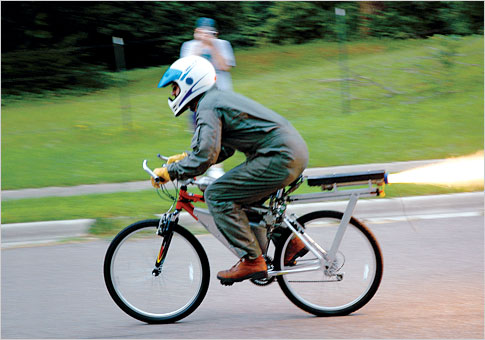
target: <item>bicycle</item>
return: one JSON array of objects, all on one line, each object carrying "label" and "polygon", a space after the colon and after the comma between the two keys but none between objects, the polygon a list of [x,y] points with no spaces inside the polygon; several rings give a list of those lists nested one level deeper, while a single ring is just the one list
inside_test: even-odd
[{"label": "bicycle", "polygon": [[[373,234],[363,223],[351,216],[359,197],[380,196],[383,192],[382,187],[387,181],[387,174],[384,170],[367,172],[310,177],[301,176],[294,182],[270,196],[267,201],[244,207],[268,265],[268,277],[260,280],[250,279],[255,285],[265,286],[277,281],[287,298],[301,309],[317,316],[341,316],[350,314],[366,305],[376,293],[383,275],[383,260],[379,245]],[[163,184],[159,191],[172,200],[172,207],[159,218],[139,221],[123,229],[110,243],[104,260],[104,278],[109,294],[117,305],[130,316],[147,323],[171,323],[186,317],[197,309],[206,295],[209,286],[210,270],[208,258],[202,245],[192,233],[178,223],[181,211],[186,211],[236,255],[216,226],[208,209],[194,207],[193,203],[205,201],[203,195],[188,192],[188,185],[195,185],[203,192],[211,182],[208,177],[177,182],[174,197]],[[311,212],[300,217],[285,215],[288,204],[336,199],[349,198],[345,212],[325,210]],[[288,263],[284,263],[286,248],[293,237],[299,237],[309,251],[305,255]],[[305,180],[309,186],[320,186],[323,192],[291,195]],[[147,165],[146,159],[142,167],[159,183],[158,178]],[[168,158],[158,155],[163,161]]]}]

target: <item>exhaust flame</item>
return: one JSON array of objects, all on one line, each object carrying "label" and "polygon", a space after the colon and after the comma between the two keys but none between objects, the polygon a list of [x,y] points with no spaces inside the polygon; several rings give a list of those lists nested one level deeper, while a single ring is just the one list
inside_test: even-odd
[{"label": "exhaust flame", "polygon": [[484,152],[480,151],[472,155],[461,157],[448,159],[442,162],[405,171],[395,174],[388,174],[388,183],[409,183],[428,184],[452,186],[479,185],[483,185],[484,181]]}]

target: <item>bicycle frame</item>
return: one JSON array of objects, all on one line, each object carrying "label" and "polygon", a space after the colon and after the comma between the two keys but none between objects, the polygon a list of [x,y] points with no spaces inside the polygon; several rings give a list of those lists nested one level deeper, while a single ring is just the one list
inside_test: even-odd
[{"label": "bicycle frame", "polygon": [[[287,191],[281,189],[270,199],[277,201],[283,206],[280,210],[283,225],[290,229],[305,245],[316,258],[309,263],[300,264],[279,271],[271,270],[267,271],[270,277],[316,270],[325,270],[332,274],[332,265],[336,259],[336,255],[359,198],[361,197],[378,196],[384,193],[378,188],[387,182],[387,174],[383,171],[325,176],[306,179],[309,185],[321,186],[324,191],[320,193],[289,195],[304,181],[300,181]],[[302,203],[318,201],[327,201],[337,199],[349,199],[348,203],[329,251],[324,250],[314,241],[296,220],[296,216],[292,215],[291,218],[285,216],[286,203]],[[184,210],[200,223],[226,247],[238,257],[237,253],[218,229],[209,210],[195,207],[192,203],[199,202],[205,202],[203,195],[188,193],[186,185],[182,185],[173,215],[178,217],[179,213]],[[262,214],[273,214],[271,207],[258,207],[253,209],[258,211]],[[144,169],[156,179],[159,178],[147,167],[146,160],[143,164]],[[366,188],[350,189],[343,188],[357,185],[366,185]]]}]

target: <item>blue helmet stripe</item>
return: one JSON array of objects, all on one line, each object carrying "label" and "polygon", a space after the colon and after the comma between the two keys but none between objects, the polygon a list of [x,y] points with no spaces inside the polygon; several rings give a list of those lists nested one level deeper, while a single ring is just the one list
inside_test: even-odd
[{"label": "blue helmet stripe", "polygon": [[181,80],[182,82],[189,73],[192,69],[194,65],[191,66],[186,70],[184,75],[181,77]]},{"label": "blue helmet stripe", "polygon": [[182,71],[174,69],[169,68],[164,74],[158,84],[158,88],[166,87],[169,84],[175,80],[179,79],[182,73]]},{"label": "blue helmet stripe", "polygon": [[[189,90],[181,101],[180,104],[185,103],[185,101],[193,92],[194,94],[194,90],[195,86],[208,74],[205,75],[194,84]],[[199,89],[195,90],[196,91]]]}]

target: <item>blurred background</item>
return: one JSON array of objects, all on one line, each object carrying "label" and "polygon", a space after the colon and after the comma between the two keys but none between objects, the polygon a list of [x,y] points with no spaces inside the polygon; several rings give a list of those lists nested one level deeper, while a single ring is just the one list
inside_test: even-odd
[{"label": "blurred background", "polygon": [[[132,338],[282,338],[393,338],[484,339],[484,257],[483,180],[470,182],[469,170],[481,169],[477,176],[483,175],[484,126],[484,1],[211,1],[1,1],[1,302],[1,338],[93,339]],[[156,153],[171,155],[189,151],[193,132],[188,112],[175,119],[166,102],[170,90],[156,87],[167,66],[179,57],[182,44],[193,38],[197,18],[214,18],[221,38],[231,43],[236,63],[230,71],[234,90],[285,116],[300,132],[309,147],[311,168],[364,164],[447,159],[417,176],[412,170],[385,189],[387,199],[359,202],[355,214],[373,230],[384,254],[384,279],[375,298],[363,309],[349,317],[320,319],[307,315],[291,304],[275,285],[262,290],[247,282],[228,288],[220,285],[214,273],[233,264],[229,254],[214,237],[199,237],[211,260],[211,286],[202,306],[187,319],[176,324],[147,327],[122,312],[109,297],[103,281],[102,264],[110,239],[128,224],[166,212],[172,202],[160,199],[142,168],[144,158],[152,169],[161,165]],[[446,176],[455,160],[459,163],[457,177],[462,183],[429,184]],[[86,183],[97,190],[101,184],[110,184],[120,192],[85,193]],[[55,195],[9,199],[7,193],[54,193]],[[223,163],[226,171],[244,160],[244,155],[238,153]],[[341,201],[318,209],[345,209]],[[196,234],[206,230],[182,223]],[[314,191],[303,183],[297,193]]]},{"label": "blurred background", "polygon": [[[310,167],[447,158],[468,155],[483,150],[483,23],[484,3],[479,1],[387,2],[270,2],[153,2],[137,1],[109,2],[19,2],[1,2],[2,33],[1,70],[2,110],[2,190],[146,180],[146,174],[140,167],[144,158],[157,167],[156,153],[170,155],[189,150],[192,133],[185,117],[175,119],[167,105],[168,90],[155,87],[167,66],[178,58],[182,43],[192,39],[197,18],[208,17],[216,21],[220,38],[231,42],[237,64],[231,71],[234,89],[285,116],[304,136],[310,151]],[[154,192],[146,192],[2,201],[2,223],[79,218],[141,217],[158,212],[160,204]],[[410,185],[394,186],[396,195],[434,193],[477,190],[477,186],[460,188],[415,186]],[[242,161],[245,156],[239,154],[224,163],[227,170]]]},{"label": "blurred background", "polygon": [[107,72],[116,70],[112,40],[113,36],[123,38],[126,69],[132,69],[169,64],[176,60],[182,43],[191,39],[196,19],[203,16],[215,19],[221,35],[238,50],[275,44],[279,45],[300,44],[316,41],[336,42],[339,38],[339,28],[335,18],[335,7],[346,9],[346,38],[352,41],[373,38],[412,39],[425,39],[437,34],[464,36],[474,34],[483,34],[483,2],[372,2],[368,1],[354,2],[203,2],[134,2],[32,2],[20,1],[2,3],[2,95],[18,94],[23,91],[39,93],[44,90],[54,90],[77,87],[102,88],[110,85],[112,80]]}]

